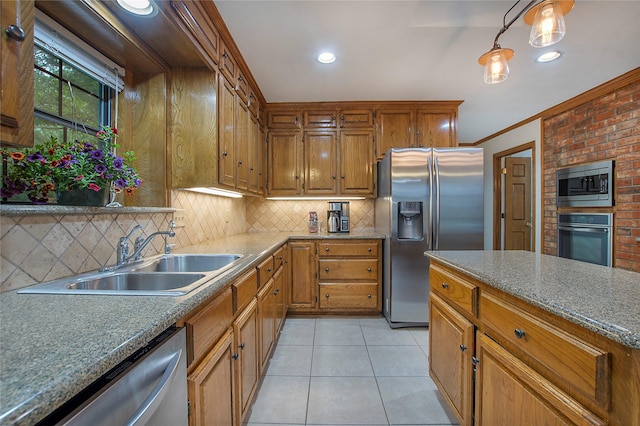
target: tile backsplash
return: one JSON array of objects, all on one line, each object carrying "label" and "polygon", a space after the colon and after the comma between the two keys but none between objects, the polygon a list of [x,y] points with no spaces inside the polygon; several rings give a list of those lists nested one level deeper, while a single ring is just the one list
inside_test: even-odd
[{"label": "tile backsplash", "polygon": [[[3,213],[0,217],[0,292],[17,289],[39,283],[93,270],[116,263],[116,246],[120,237],[124,236],[136,225],[141,225],[145,234],[167,229],[168,223],[174,215],[184,217],[184,227],[176,228],[176,237],[167,241],[178,248],[190,246],[214,239],[247,232],[255,233],[275,231],[308,232],[308,211],[316,211],[326,231],[327,201],[276,201],[249,197],[235,199],[175,190],[171,194],[171,203],[176,212],[137,212],[133,209],[96,214],[77,214],[61,213],[53,208],[44,213],[19,215]],[[374,224],[374,200],[351,200],[350,204],[351,230],[372,228]],[[148,256],[163,252],[164,240],[158,236],[143,253]]]}]

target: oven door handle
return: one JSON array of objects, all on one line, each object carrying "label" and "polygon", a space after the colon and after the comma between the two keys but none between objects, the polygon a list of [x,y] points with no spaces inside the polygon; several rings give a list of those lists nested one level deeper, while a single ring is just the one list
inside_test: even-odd
[{"label": "oven door handle", "polygon": [[608,233],[610,229],[606,228],[597,228],[577,227],[573,227],[559,226],[558,229],[563,231],[580,232],[601,233]]}]

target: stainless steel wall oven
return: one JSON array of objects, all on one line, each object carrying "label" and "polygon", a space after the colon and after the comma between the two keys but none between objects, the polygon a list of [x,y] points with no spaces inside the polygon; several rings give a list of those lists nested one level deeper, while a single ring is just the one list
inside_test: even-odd
[{"label": "stainless steel wall oven", "polygon": [[609,213],[566,213],[558,215],[558,256],[571,259],[607,266],[612,266],[613,226],[613,214]]}]

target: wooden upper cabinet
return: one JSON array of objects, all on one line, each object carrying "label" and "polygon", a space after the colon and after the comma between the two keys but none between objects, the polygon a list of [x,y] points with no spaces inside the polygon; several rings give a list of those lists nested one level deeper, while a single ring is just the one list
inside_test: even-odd
[{"label": "wooden upper cabinet", "polygon": [[340,132],[340,194],[359,195],[372,195],[374,192],[374,171],[373,167],[374,157],[374,152],[373,131],[364,129],[347,129]]},{"label": "wooden upper cabinet", "polygon": [[200,2],[175,0],[171,0],[171,4],[177,15],[187,28],[193,37],[205,53],[207,58],[215,64],[219,64],[220,48],[220,36],[218,31]]},{"label": "wooden upper cabinet", "polygon": [[216,73],[206,67],[200,68],[178,68],[174,70],[171,91],[172,171],[171,188],[181,188],[211,186],[217,183],[218,175],[218,134]]},{"label": "wooden upper cabinet", "polygon": [[0,45],[1,56],[0,71],[0,138],[1,144],[22,147],[33,147],[34,129],[34,60],[33,56],[34,18],[35,9],[33,0],[21,0],[20,5],[21,26],[25,33],[25,41],[14,40],[5,34],[4,29],[15,23],[18,15],[18,2],[14,0],[2,0],[0,3],[1,11],[0,17],[2,30]]},{"label": "wooden upper cabinet", "polygon": [[301,127],[301,117],[302,113],[299,111],[269,111],[268,116],[267,125],[269,129],[276,128],[276,129],[291,128],[296,128],[296,129]]},{"label": "wooden upper cabinet", "polygon": [[221,74],[219,75],[218,98],[218,121],[219,125],[218,156],[218,180],[220,184],[233,187],[235,184],[236,162],[235,153],[235,119],[236,95],[234,86]]},{"label": "wooden upper cabinet", "polygon": [[236,165],[236,174],[235,189],[243,191],[248,190],[249,182],[249,142],[251,126],[250,114],[247,106],[237,97],[236,107],[234,144]]},{"label": "wooden upper cabinet", "polygon": [[305,131],[303,139],[305,158],[305,179],[303,185],[303,192],[306,194],[335,194],[337,190],[337,135],[335,131]]},{"label": "wooden upper cabinet", "polygon": [[454,113],[435,113],[427,111],[422,111],[418,110],[416,115],[417,119],[416,124],[416,145],[419,147],[454,147],[458,145],[456,130],[456,117]]},{"label": "wooden upper cabinet", "polygon": [[407,148],[415,146],[413,126],[415,113],[413,109],[381,109],[376,111],[377,132],[376,143],[376,155],[378,159],[383,158],[386,152],[392,148]]},{"label": "wooden upper cabinet", "polygon": [[374,124],[374,115],[372,109],[341,109],[338,114],[340,126],[342,128],[373,128]]},{"label": "wooden upper cabinet", "polygon": [[302,149],[301,132],[295,130],[269,131],[268,150],[268,195],[283,195],[300,194],[302,190]]},{"label": "wooden upper cabinet", "polygon": [[243,73],[243,72],[238,69],[238,72],[236,82],[236,91],[239,98],[249,107],[249,95],[251,90],[247,81],[247,79]]},{"label": "wooden upper cabinet", "polygon": [[335,128],[337,125],[337,110],[311,110],[309,111],[304,111],[304,120],[303,124],[305,128]]},{"label": "wooden upper cabinet", "polygon": [[220,71],[234,86],[237,84],[238,73],[238,66],[236,61],[234,57],[233,57],[224,41],[225,40],[220,39],[220,52],[221,52],[219,65]]}]

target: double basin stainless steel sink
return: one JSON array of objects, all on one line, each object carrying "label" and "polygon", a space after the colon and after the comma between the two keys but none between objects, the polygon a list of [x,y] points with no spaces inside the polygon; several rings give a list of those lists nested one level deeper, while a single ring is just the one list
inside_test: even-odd
[{"label": "double basin stainless steel sink", "polygon": [[157,256],[123,265],[110,271],[88,273],[48,282],[19,290],[18,293],[114,295],[180,296],[186,294],[226,271],[236,264],[242,256],[238,254],[170,254]]}]

